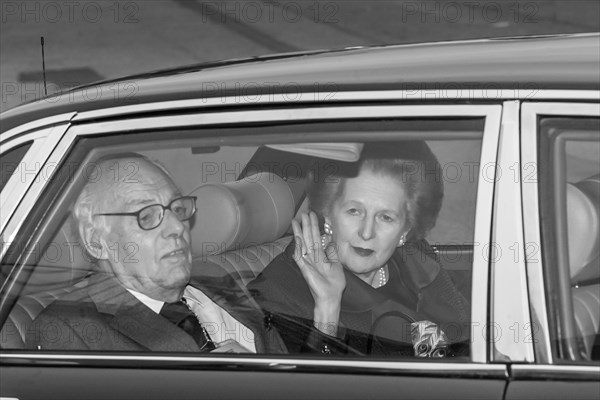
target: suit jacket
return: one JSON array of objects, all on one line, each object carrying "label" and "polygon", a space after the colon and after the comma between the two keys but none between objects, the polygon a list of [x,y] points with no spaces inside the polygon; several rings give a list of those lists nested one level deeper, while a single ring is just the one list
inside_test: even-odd
[{"label": "suit jacket", "polygon": [[[345,269],[346,287],[342,297],[340,323],[343,346],[336,340],[328,346],[340,353],[374,353],[384,355],[413,355],[411,335],[411,322],[429,320],[441,326],[452,342],[465,342],[469,335],[469,303],[456,287],[447,272],[442,269],[435,254],[426,241],[413,244],[408,244],[397,250],[388,263],[389,279],[385,286],[375,289]],[[293,242],[286,250],[272,261],[255,280],[248,285],[249,290],[277,328],[290,353],[312,351],[316,346],[306,346],[314,335],[313,322],[314,300],[297,264],[293,261],[294,246]],[[464,345],[454,346],[458,353],[464,353]]]},{"label": "suit jacket", "polygon": [[[66,296],[55,301],[36,318],[26,337],[26,345],[31,348],[39,348],[48,350],[150,351],[157,352],[199,352],[200,350],[194,339],[178,327],[150,309],[131,294],[119,283],[115,277],[100,273],[96,273],[88,278],[88,286],[75,290]],[[238,321],[254,332],[257,353],[282,353],[286,351],[285,346],[275,329],[265,323],[264,315],[245,289],[228,276],[200,279],[192,278],[190,285],[200,290]]]}]

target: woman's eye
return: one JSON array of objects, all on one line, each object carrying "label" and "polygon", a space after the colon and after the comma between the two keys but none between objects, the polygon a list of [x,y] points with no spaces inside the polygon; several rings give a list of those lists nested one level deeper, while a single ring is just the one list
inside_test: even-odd
[{"label": "woman's eye", "polygon": [[357,215],[359,214],[359,210],[355,208],[351,208],[347,210],[348,214],[353,215]]},{"label": "woman's eye", "polygon": [[383,214],[385,215],[381,215],[381,219],[386,222],[392,222],[394,220],[391,216],[387,215]]}]

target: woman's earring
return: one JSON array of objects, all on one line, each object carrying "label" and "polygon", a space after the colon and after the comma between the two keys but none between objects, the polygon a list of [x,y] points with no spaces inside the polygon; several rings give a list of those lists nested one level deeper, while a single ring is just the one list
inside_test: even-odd
[{"label": "woman's earring", "polygon": [[325,235],[322,235],[321,238],[321,245],[324,250],[327,244],[327,236],[331,236],[333,233],[333,231],[330,224],[329,223],[325,223],[324,226],[324,231]]},{"label": "woman's earring", "polygon": [[399,241],[399,247],[403,246],[405,243],[405,235],[402,235]]}]

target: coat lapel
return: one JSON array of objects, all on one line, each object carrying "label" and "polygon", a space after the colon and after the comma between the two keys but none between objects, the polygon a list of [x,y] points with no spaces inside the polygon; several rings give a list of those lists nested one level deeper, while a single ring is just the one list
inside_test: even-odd
[{"label": "coat lapel", "polygon": [[115,278],[107,275],[98,274],[91,278],[88,292],[99,312],[114,316],[109,321],[109,326],[138,344],[152,351],[179,352],[200,351],[193,338],[164,318],[154,312],[138,300],[134,296],[121,286]]},{"label": "coat lapel", "polygon": [[400,275],[414,292],[418,293],[433,282],[440,272],[441,266],[437,258],[437,254],[424,239],[418,242],[410,242],[401,248],[394,254],[399,268]]},{"label": "coat lapel", "polygon": [[[344,270],[346,278],[346,288],[342,300],[342,314],[341,321],[348,328],[362,334],[389,337],[397,340],[410,342],[410,323],[418,319],[418,314],[380,290],[375,289],[347,270]],[[391,279],[387,285],[393,285],[393,290],[403,290],[399,281]],[[389,262],[387,268],[397,268],[394,262]],[[397,275],[396,273],[390,275]]]}]

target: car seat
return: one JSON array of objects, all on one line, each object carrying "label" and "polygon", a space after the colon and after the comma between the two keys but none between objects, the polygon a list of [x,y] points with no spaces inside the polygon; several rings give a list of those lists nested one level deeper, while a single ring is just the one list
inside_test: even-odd
[{"label": "car seat", "polygon": [[[33,266],[26,266],[19,278],[26,280],[18,300],[12,309],[0,332],[0,348],[6,349],[25,348],[24,342],[26,333],[35,318],[49,305],[56,299],[70,292],[76,286],[86,285],[83,279],[94,269],[94,262],[81,245],[74,220],[69,214],[42,254],[39,263]],[[27,273],[26,269],[32,269],[31,274]]]},{"label": "car seat", "polygon": [[292,191],[284,179],[274,173],[264,172],[248,176],[238,181],[221,184],[217,183],[208,183],[197,188],[190,194],[197,197],[197,213],[191,232],[191,240],[194,257],[193,270],[215,271],[215,268],[207,268],[206,264],[217,264],[229,274],[246,284],[255,278],[270,262],[274,258],[282,252],[291,240],[291,235],[284,236],[290,226],[295,210],[295,203]]},{"label": "car seat", "polygon": [[573,304],[575,322],[582,339],[583,353],[587,360],[591,358],[595,337],[599,334],[600,318],[600,208],[600,174],[574,184],[567,184],[567,205],[569,257]]}]

